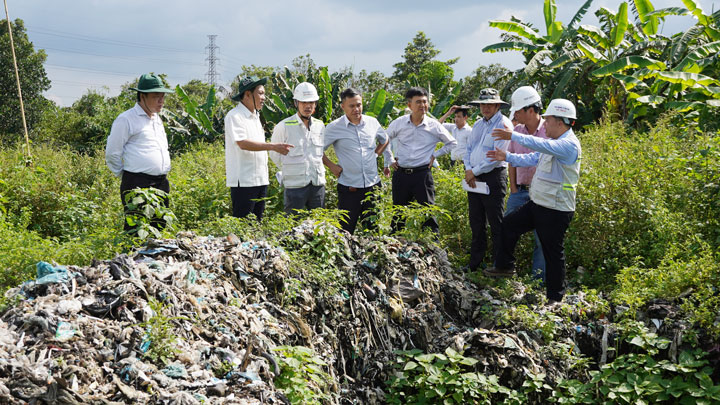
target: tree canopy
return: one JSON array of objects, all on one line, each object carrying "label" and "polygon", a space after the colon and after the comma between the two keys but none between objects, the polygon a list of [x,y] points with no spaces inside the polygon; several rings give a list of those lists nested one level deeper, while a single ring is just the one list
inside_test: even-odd
[{"label": "tree canopy", "polygon": [[[47,57],[44,50],[35,50],[27,35],[22,19],[16,19],[14,23],[11,23],[17,61],[28,129],[32,128],[40,119],[49,102],[43,97],[42,93],[50,88],[51,84],[43,65]],[[18,98],[17,86],[7,25],[7,20],[0,20],[0,142],[7,143],[19,139],[23,129],[20,105]]]}]

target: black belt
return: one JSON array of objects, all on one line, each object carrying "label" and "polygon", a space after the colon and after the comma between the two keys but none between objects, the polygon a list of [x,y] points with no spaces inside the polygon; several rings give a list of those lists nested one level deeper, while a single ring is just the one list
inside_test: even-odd
[{"label": "black belt", "polygon": [[413,174],[413,173],[425,171],[429,169],[428,165],[422,165],[424,166],[420,166],[411,168],[407,168],[399,167],[398,170],[403,173],[408,174]]},{"label": "black belt", "polygon": [[162,174],[164,175],[152,175],[144,173],[139,172],[135,172],[123,171],[124,175],[126,173],[131,176],[143,177],[144,178],[155,181],[162,181],[166,179],[168,175]]},{"label": "black belt", "polygon": [[519,184],[517,186],[518,191],[519,190],[521,190],[528,191],[530,187],[529,185]]}]

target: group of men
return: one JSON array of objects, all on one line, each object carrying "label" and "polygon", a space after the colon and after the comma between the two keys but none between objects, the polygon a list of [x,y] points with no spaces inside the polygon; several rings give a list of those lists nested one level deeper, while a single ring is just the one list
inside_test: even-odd
[{"label": "group of men", "polygon": [[[409,113],[394,120],[385,130],[375,118],[362,114],[362,94],[350,87],[340,94],[343,116],[327,125],[313,117],[319,96],[312,83],[300,83],[294,90],[293,96],[297,112],[276,125],[268,143],[260,119],[260,112],[264,103],[266,78],[246,77],[239,82],[238,93],[231,98],[239,103],[225,117],[226,184],[230,189],[233,217],[245,217],[252,213],[259,221],[263,216],[269,181],[268,157],[278,167],[277,178],[284,190],[285,212],[325,207],[325,166],[337,177],[338,209],[348,212],[342,228],[353,234],[359,222],[364,227],[373,227],[368,218],[375,213],[374,190],[381,185],[377,159],[383,155],[383,173],[388,177],[392,170],[392,199],[394,205],[407,205],[414,201],[428,205],[434,204],[435,193],[432,169],[437,157],[450,153],[453,161],[464,165],[470,224],[472,232],[470,270],[481,270],[490,277],[507,277],[515,274],[514,248],[523,233],[534,230],[536,243],[532,265],[545,280],[549,300],[559,301],[564,294],[565,280],[564,235],[575,210],[575,190],[579,176],[580,144],[572,130],[576,116],[574,104],[564,99],[552,100],[544,115],[539,94],[531,86],[520,87],[512,96],[511,115],[520,123],[513,128],[510,119],[502,115],[501,108],[507,105],[494,89],[483,89],[477,99],[469,103],[480,107],[481,116],[471,129],[467,122],[471,106],[454,106],[438,120],[428,116],[429,96],[425,89],[417,87],[408,88],[405,96]],[[162,108],[165,94],[170,92],[156,75],[142,75],[138,83],[137,104],[115,120],[107,143],[106,160],[113,173],[122,178],[121,193],[127,211],[126,195],[131,189],[152,187],[168,192],[167,172],[171,169],[166,136],[158,114]],[[484,269],[487,250],[486,223],[490,225],[495,265]],[[424,225],[437,232],[439,223],[431,216]],[[338,161],[334,163],[324,152],[332,146]],[[453,113],[456,124],[441,124]],[[510,176],[510,195],[503,209]],[[396,230],[404,225],[399,221],[392,221]]]}]

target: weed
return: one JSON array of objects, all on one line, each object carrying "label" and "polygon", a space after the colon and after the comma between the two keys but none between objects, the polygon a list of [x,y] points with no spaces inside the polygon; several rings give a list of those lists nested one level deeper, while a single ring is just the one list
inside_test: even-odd
[{"label": "weed", "polygon": [[280,373],[274,380],[276,387],[282,391],[292,404],[320,404],[330,399],[328,383],[331,377],[322,369],[328,365],[310,349],[302,346],[279,346],[273,350],[279,353]]},{"label": "weed", "polygon": [[164,313],[167,309],[169,305],[151,298],[148,303],[153,312],[153,316],[147,321],[140,324],[146,331],[143,344],[147,344],[147,349],[143,355],[155,363],[161,363],[165,366],[172,361],[179,352],[179,349],[175,346],[180,338],[175,334],[173,326],[173,321],[179,319],[186,319],[179,317],[167,317]]}]

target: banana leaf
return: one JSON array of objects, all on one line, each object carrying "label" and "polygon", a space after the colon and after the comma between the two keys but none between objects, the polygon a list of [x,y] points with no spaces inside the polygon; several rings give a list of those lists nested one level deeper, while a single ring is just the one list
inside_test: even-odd
[{"label": "banana leaf", "polygon": [[602,61],[607,61],[606,57],[603,55],[596,49],[590,45],[581,40],[577,40],[577,45],[578,49],[582,51],[587,57],[595,63]]},{"label": "banana leaf", "polygon": [[321,105],[323,111],[319,111],[321,120],[326,123],[331,122],[333,110],[332,99],[332,85],[327,67],[322,67],[319,72],[319,79],[317,84],[319,88],[321,100],[318,104],[319,108]]},{"label": "banana leaf", "polygon": [[703,106],[705,103],[694,101],[673,101],[666,104],[668,108],[677,110],[680,112],[684,112],[696,109]]},{"label": "banana leaf", "polygon": [[667,16],[683,16],[689,14],[689,12],[687,9],[679,7],[670,7],[668,8],[664,8],[652,11],[645,14],[649,17],[655,17],[661,19]]},{"label": "banana leaf", "polygon": [[654,95],[647,95],[636,98],[638,99],[635,100],[640,103],[654,105],[662,104],[665,100],[665,97]]},{"label": "banana leaf", "polygon": [[548,38],[552,36],[552,32],[551,31],[554,24],[556,18],[557,6],[554,0],[544,0],[544,4],[543,11]]},{"label": "banana leaf", "polygon": [[591,72],[591,74],[597,77],[602,77],[634,68],[646,68],[652,70],[666,69],[666,65],[662,62],[653,59],[640,56],[629,56],[617,60]]},{"label": "banana leaf", "polygon": [[547,67],[549,69],[553,69],[562,67],[568,63],[573,62],[583,58],[584,54],[581,50],[577,49],[573,49],[565,53],[551,62]]},{"label": "banana leaf", "polygon": [[582,25],[578,28],[577,32],[590,38],[606,50],[609,46],[609,40],[607,36],[600,28],[590,25]]},{"label": "banana leaf", "polygon": [[557,42],[561,37],[564,31],[562,23],[558,21],[555,21],[551,26],[551,33],[549,37],[549,42],[553,43]]},{"label": "banana leaf", "polygon": [[541,37],[529,26],[519,22],[510,21],[494,20],[490,20],[489,23],[490,27],[498,28],[505,31],[509,32],[514,33],[522,37],[530,40],[536,43],[543,43],[546,41]]},{"label": "banana leaf", "polygon": [[666,82],[680,84],[684,86],[691,87],[698,85],[706,86],[713,85],[720,85],[720,81],[711,77],[695,73],[668,71],[657,71],[654,76],[658,79]]},{"label": "banana leaf", "polygon": [[388,123],[389,119],[389,115],[393,110],[394,105],[394,101],[390,100],[390,101],[386,102],[379,113],[376,118],[379,122],[381,125],[386,126]]},{"label": "banana leaf", "polygon": [[621,82],[626,90],[630,90],[636,87],[643,88],[648,88],[647,84],[640,80],[632,76],[625,75],[617,73],[615,73],[611,76],[620,82]]},{"label": "banana leaf", "polygon": [[573,17],[568,25],[568,28],[573,29],[577,28],[578,25],[587,12],[591,5],[593,0],[587,0],[580,8],[576,13],[574,17]]},{"label": "banana leaf", "polygon": [[612,47],[616,47],[621,44],[624,38],[629,23],[628,18],[628,2],[622,2],[619,7],[618,12],[615,19],[615,25],[611,32],[610,38]]},{"label": "banana leaf", "polygon": [[706,58],[709,56],[716,56],[719,51],[720,53],[720,41],[715,42],[708,43],[696,48],[691,52],[690,52],[677,64],[673,70],[684,71],[686,67],[690,66],[693,63],[701,59]]},{"label": "banana leaf", "polygon": [[638,18],[641,23],[641,27],[644,33],[648,35],[656,35],[659,27],[659,18],[653,15],[648,14],[654,11],[654,7],[650,1],[651,0],[633,0],[634,7],[637,12]]},{"label": "banana leaf", "polygon": [[577,71],[574,67],[571,66],[564,71],[563,72],[557,85],[552,95],[552,99],[559,98],[566,98],[566,94],[564,93],[568,84],[574,78]]},{"label": "banana leaf", "polygon": [[506,42],[502,42],[490,45],[483,48],[482,52],[490,53],[510,51],[534,51],[540,49],[540,47],[536,45],[518,41],[510,41]]},{"label": "banana leaf", "polygon": [[387,91],[383,89],[379,89],[374,93],[366,111],[366,114],[373,116],[377,118],[385,105],[387,96]]},{"label": "banana leaf", "polygon": [[683,4],[687,7],[688,11],[692,13],[698,20],[699,23],[704,26],[709,26],[713,24],[713,22],[711,18],[703,13],[703,11],[697,3],[693,0],[682,0]]},{"label": "banana leaf", "polygon": [[536,53],[530,60],[526,65],[525,71],[528,76],[532,76],[536,71],[542,67],[542,62],[545,58],[549,58],[553,52],[549,50],[543,50]]},{"label": "banana leaf", "polygon": [[459,94],[462,88],[462,83],[459,83],[438,102],[434,107],[431,112],[434,116],[438,117],[444,113],[453,103]]}]

